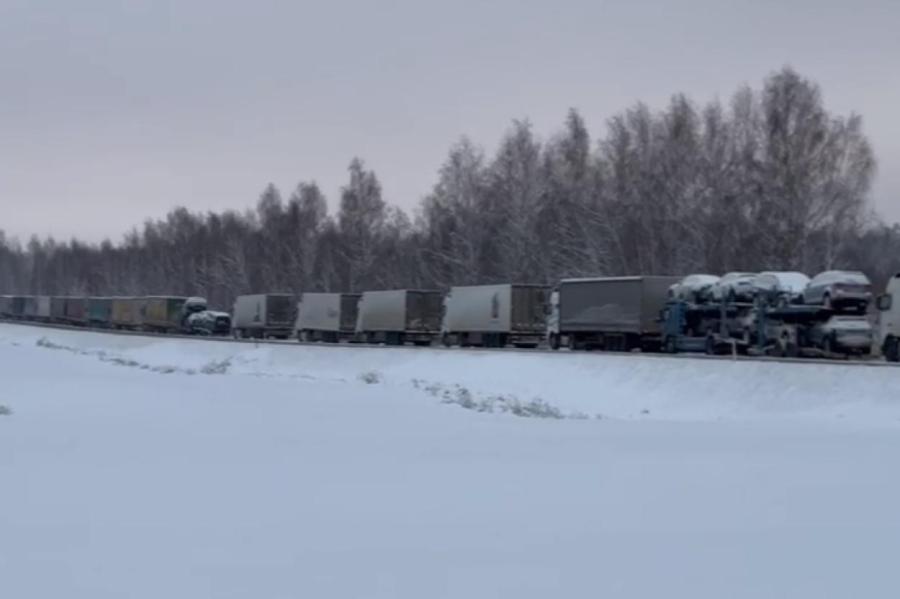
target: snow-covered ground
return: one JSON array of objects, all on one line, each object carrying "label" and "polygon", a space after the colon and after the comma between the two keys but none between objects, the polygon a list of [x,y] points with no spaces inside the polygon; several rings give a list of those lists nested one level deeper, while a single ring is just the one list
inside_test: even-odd
[{"label": "snow-covered ground", "polygon": [[900,370],[883,368],[674,359],[658,357],[282,346],[158,339],[0,325],[0,403],[13,413],[0,416],[0,597],[132,598],[268,597],[894,597],[898,586],[894,557],[900,553]]}]

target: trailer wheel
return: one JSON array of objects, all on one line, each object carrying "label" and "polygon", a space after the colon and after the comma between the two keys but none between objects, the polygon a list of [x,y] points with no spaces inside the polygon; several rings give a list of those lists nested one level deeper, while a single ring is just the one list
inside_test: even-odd
[{"label": "trailer wheel", "polygon": [[796,358],[799,354],[799,349],[796,344],[792,343],[790,337],[786,332],[779,339],[776,345],[776,356],[784,358]]},{"label": "trailer wheel", "polygon": [[673,354],[677,353],[677,339],[673,336],[667,336],[665,340],[665,344],[664,345],[666,353]]},{"label": "trailer wheel", "polygon": [[558,333],[550,333],[548,340],[548,344],[551,350],[559,350],[560,346],[560,339]]},{"label": "trailer wheel", "polygon": [[772,354],[777,357],[788,357],[788,348],[789,340],[786,335],[782,335],[775,343],[774,345]]},{"label": "trailer wheel", "polygon": [[832,336],[830,335],[823,340],[823,351],[827,354],[833,354],[836,345]]}]

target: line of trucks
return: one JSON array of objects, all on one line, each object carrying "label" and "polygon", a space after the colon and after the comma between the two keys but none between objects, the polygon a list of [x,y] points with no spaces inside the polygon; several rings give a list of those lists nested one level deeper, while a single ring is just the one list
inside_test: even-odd
[{"label": "line of trucks", "polygon": [[155,296],[135,297],[81,297],[59,296],[8,296],[0,296],[0,318],[111,329],[143,331],[159,333],[182,334],[227,335],[231,330],[231,317],[228,313],[209,310],[205,299],[198,297]]},{"label": "line of trucks", "polygon": [[[875,316],[868,314],[868,301],[845,301],[850,295],[827,297],[816,303],[780,294],[743,294],[739,283],[715,293],[704,293],[704,285],[690,286],[688,277],[640,276],[563,279],[556,287],[528,284],[506,284],[451,287],[449,291],[411,289],[341,293],[259,294],[238,296],[230,314],[209,309],[204,299],[166,296],[127,298],[0,296],[0,318],[66,324],[100,328],[206,335],[232,335],[237,338],[295,338],[304,342],[430,345],[439,342],[446,346],[531,348],[542,346],[579,350],[691,352],[822,357],[880,354],[895,363],[900,357],[900,272],[889,281],[885,293],[877,298]],[[829,293],[840,294],[841,285],[833,286]]]}]

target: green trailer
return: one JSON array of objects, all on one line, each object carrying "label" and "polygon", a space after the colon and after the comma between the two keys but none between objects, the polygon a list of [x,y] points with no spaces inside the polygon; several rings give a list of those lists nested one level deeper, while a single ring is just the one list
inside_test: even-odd
[{"label": "green trailer", "polygon": [[142,325],[145,330],[156,332],[176,332],[181,330],[185,313],[184,308],[187,298],[172,296],[150,296],[144,298]]},{"label": "green trailer", "polygon": [[89,297],[87,300],[87,319],[91,326],[106,328],[111,327],[112,321],[112,306],[113,302],[112,298],[104,297]]}]

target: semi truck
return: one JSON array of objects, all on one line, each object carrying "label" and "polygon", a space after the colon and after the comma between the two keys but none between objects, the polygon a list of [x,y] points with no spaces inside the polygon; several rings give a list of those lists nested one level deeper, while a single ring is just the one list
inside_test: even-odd
[{"label": "semi truck", "polygon": [[192,314],[207,311],[207,303],[205,299],[200,297],[158,296],[149,296],[141,298],[141,326],[144,330],[153,332],[172,333],[176,332],[183,333],[191,332],[188,323],[188,319]]},{"label": "semi truck", "polygon": [[854,305],[850,311],[840,309],[835,305],[771,304],[758,297],[752,302],[739,302],[724,300],[703,304],[694,304],[679,300],[669,301],[662,313],[665,351],[672,353],[680,352],[703,351],[708,354],[720,354],[724,353],[792,357],[844,358],[851,355],[866,356],[872,352],[873,328],[866,315],[859,315]]},{"label": "semi truck", "polygon": [[666,303],[669,287],[678,281],[680,277],[664,276],[625,276],[615,277],[563,279],[553,294],[547,336],[550,347],[558,350],[563,344],[572,349],[602,349],[618,351],[630,351],[636,349],[647,351],[660,351],[662,344],[662,326],[660,314]]},{"label": "semi truck", "polygon": [[345,340],[350,341],[355,340],[359,303],[361,295],[352,293],[303,293],[297,306],[297,316],[295,327],[297,338],[300,342],[321,341],[335,343]]},{"label": "semi truck", "polygon": [[359,304],[356,332],[358,340],[369,343],[384,343],[392,345],[401,345],[407,342],[411,342],[416,345],[429,345],[440,333],[443,311],[443,295],[440,291],[401,289],[402,290],[370,291],[362,294]]},{"label": "semi truck", "polygon": [[142,328],[147,331],[163,333],[181,331],[183,319],[183,309],[186,298],[178,296],[148,296],[143,298],[142,315]]},{"label": "semi truck", "polygon": [[469,346],[503,347],[509,344],[519,347],[536,347],[545,338],[549,288],[543,285],[525,284],[500,284],[496,285],[461,286],[452,287],[445,299],[445,308],[441,334],[442,343],[446,346],[456,345]]}]

